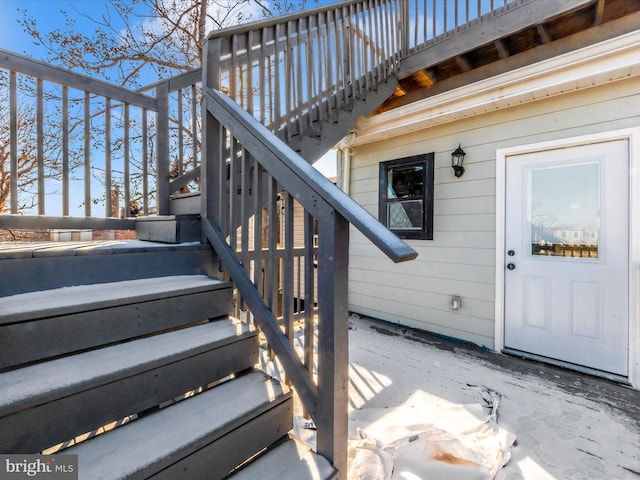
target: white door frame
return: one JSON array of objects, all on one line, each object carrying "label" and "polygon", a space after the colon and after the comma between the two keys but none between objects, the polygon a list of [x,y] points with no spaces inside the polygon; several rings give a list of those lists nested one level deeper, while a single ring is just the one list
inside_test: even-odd
[{"label": "white door frame", "polygon": [[497,149],[496,154],[496,264],[495,287],[495,350],[500,352],[504,349],[505,305],[505,244],[506,222],[505,216],[506,198],[506,158],[511,155],[530,153],[622,139],[629,140],[629,215],[630,219],[629,232],[629,375],[629,381],[634,388],[640,388],[640,186],[640,128],[625,129],[519,146]]}]

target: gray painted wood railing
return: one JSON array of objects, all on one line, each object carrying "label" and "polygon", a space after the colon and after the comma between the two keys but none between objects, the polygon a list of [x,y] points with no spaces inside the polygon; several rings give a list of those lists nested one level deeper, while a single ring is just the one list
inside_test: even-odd
[{"label": "gray painted wood railing", "polygon": [[485,19],[531,0],[463,0],[454,1],[414,0],[351,0],[236,27],[215,31],[208,37],[207,84],[226,93],[289,144],[294,137],[320,135],[318,122],[335,120],[340,109],[351,110],[356,101],[366,99],[368,92],[377,90],[379,84],[397,71],[403,57],[420,51]]},{"label": "gray painted wood railing", "polygon": [[0,129],[7,144],[1,153],[9,156],[6,163],[9,186],[7,198],[0,198],[6,206],[0,217],[0,228],[61,228],[134,229],[133,215],[169,214],[170,195],[188,186],[198,188],[200,148],[201,69],[197,69],[134,91],[0,49],[0,101],[6,114],[0,120]]},{"label": "gray painted wood railing", "polygon": [[[365,210],[323,176],[250,114],[225,94],[213,89],[206,89],[205,96],[207,113],[205,142],[203,223],[205,236],[218,253],[221,263],[238,290],[237,303],[246,305],[267,339],[307,411],[317,425],[318,451],[332,461],[339,470],[346,472],[348,358],[347,287],[349,224],[353,225],[395,262],[410,260],[416,257],[416,252],[384,227]],[[304,236],[304,296],[298,299],[304,306],[303,333],[294,339],[294,239],[297,232]],[[305,210],[300,222],[295,222],[294,201]],[[302,348],[298,354],[293,344],[301,338]],[[276,210],[279,200],[285,209],[281,216]],[[278,246],[284,246],[283,259],[278,259]],[[317,298],[313,291],[317,267]],[[266,280],[268,287],[262,291],[259,287]],[[317,304],[317,317],[312,307]]]},{"label": "gray painted wood railing", "polygon": [[400,58],[400,12],[397,0],[376,0],[372,1],[350,1],[242,26],[213,32],[208,40],[207,73],[208,85],[226,93],[283,139],[290,141],[293,136],[314,133],[314,124],[319,121],[333,121],[337,109],[351,109],[355,98],[363,98],[392,72]]},{"label": "gray painted wood railing", "polygon": [[[6,133],[10,183],[6,209],[0,217],[0,226],[23,228],[133,228],[133,214],[169,213],[170,196],[188,187],[199,189],[201,69],[187,72],[135,92],[0,49],[0,100],[6,112],[0,120]],[[436,2],[432,0],[353,0],[214,32],[208,40],[207,84],[226,93],[288,143],[295,137],[321,135],[320,121],[335,122],[340,109],[348,110],[397,70],[403,58],[475,24],[533,0],[461,0],[454,2]],[[31,158],[30,173],[24,173],[25,158]],[[125,208],[116,208],[121,200]]]}]

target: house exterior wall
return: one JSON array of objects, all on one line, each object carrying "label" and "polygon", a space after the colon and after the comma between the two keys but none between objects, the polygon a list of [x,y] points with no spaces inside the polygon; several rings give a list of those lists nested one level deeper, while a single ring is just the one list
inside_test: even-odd
[{"label": "house exterior wall", "polygon": [[[496,149],[598,133],[640,126],[640,86],[637,76],[602,85],[561,94],[409,133],[352,147],[349,190],[351,196],[378,217],[378,162],[435,151],[434,210],[434,240],[408,240],[407,242],[420,253],[416,261],[395,265],[355,231],[351,231],[349,282],[349,309],[357,313],[473,342],[491,348],[495,348],[496,206]],[[460,143],[465,151],[465,174],[460,178],[455,177],[451,168],[451,153]],[[462,297],[462,307],[457,312],[450,309],[450,298],[453,294]]]}]

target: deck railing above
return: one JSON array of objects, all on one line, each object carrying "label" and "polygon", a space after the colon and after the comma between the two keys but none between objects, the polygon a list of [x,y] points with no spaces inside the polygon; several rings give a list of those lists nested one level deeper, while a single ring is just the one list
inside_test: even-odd
[{"label": "deck railing above", "polygon": [[209,85],[226,93],[244,108],[283,139],[288,140],[293,136],[312,131],[315,123],[324,120],[331,121],[337,109],[350,109],[355,98],[364,98],[367,91],[376,89],[379,82],[385,81],[400,60],[401,44],[400,28],[401,20],[398,0],[363,0],[337,3],[333,5],[242,26],[213,32],[208,41],[207,73]]},{"label": "deck railing above", "polygon": [[207,70],[208,84],[226,93],[245,109],[288,143],[296,136],[317,134],[318,122],[335,120],[337,111],[352,108],[355,101],[362,100],[397,70],[403,56],[415,53],[478,23],[484,18],[499,14],[529,0],[352,0],[213,32],[208,39],[209,51]]}]

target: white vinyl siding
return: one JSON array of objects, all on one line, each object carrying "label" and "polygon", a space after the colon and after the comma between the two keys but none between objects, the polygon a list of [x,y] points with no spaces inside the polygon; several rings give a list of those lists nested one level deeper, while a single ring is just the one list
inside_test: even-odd
[{"label": "white vinyl siding", "polygon": [[[496,207],[495,159],[496,149],[603,132],[640,125],[640,91],[637,77],[604,85],[555,96],[388,139],[354,147],[351,163],[350,195],[377,217],[378,208],[378,162],[435,151],[434,222],[433,240],[410,240],[406,241],[420,253],[415,261],[395,265],[353,229],[351,235],[349,282],[349,310],[362,314],[470,341],[494,348]],[[451,167],[451,153],[460,143],[465,151],[465,174],[460,178],[456,178]],[[462,297],[462,308],[456,312],[450,310],[449,303],[452,294]]]}]

